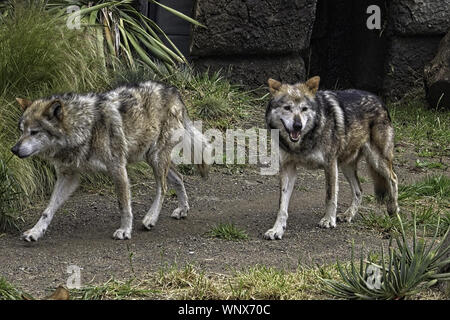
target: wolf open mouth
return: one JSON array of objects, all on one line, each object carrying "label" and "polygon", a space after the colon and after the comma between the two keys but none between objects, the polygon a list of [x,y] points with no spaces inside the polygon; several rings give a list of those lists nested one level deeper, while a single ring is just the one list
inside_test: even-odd
[{"label": "wolf open mouth", "polygon": [[298,142],[300,139],[301,130],[294,130],[290,131],[283,120],[284,119],[280,119],[286,131],[289,135],[290,140],[293,142]]},{"label": "wolf open mouth", "polygon": [[301,131],[291,131],[290,133],[289,131],[289,136],[292,142],[298,142],[300,138],[300,135]]}]

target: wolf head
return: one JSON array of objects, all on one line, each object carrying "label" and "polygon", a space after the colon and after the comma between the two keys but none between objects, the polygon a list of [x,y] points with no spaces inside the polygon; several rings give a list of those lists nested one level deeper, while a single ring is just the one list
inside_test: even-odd
[{"label": "wolf head", "polygon": [[30,101],[26,99],[15,98],[24,112],[19,122],[19,128],[22,134],[18,141],[11,150],[14,154],[21,158],[25,158],[34,155],[45,152],[54,147],[64,143],[63,127],[64,109],[64,103],[59,99],[55,98],[45,99],[41,99],[34,101]]},{"label": "wolf head", "polygon": [[280,129],[280,138],[287,142],[296,143],[300,142],[303,137],[314,127],[314,121],[317,115],[317,104],[315,101],[315,96],[319,86],[320,79],[317,75],[304,83],[290,84],[285,84],[273,79],[268,80],[269,89],[272,96],[266,111],[266,122],[271,129]]}]

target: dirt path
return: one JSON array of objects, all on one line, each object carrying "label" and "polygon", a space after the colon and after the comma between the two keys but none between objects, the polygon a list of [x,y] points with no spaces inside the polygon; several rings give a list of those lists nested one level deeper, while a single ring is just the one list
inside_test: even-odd
[{"label": "dirt path", "polygon": [[[318,229],[317,224],[323,214],[325,193],[323,174],[319,171],[298,170],[299,176],[291,202],[287,231],[282,241],[266,241],[261,235],[274,224],[278,202],[278,176],[261,176],[256,167],[246,167],[242,174],[229,174],[226,168],[215,168],[206,182],[197,176],[186,176],[185,179],[191,207],[188,218],[180,221],[168,217],[176,205],[176,198],[168,197],[156,227],[150,231],[142,230],[141,221],[149,207],[154,193],[153,181],[135,184],[133,188],[134,231],[132,241],[114,241],[111,236],[119,224],[119,215],[114,194],[101,195],[78,191],[56,215],[45,237],[36,243],[25,243],[19,239],[19,233],[1,235],[0,274],[19,287],[38,296],[44,295],[51,288],[65,283],[69,275],[66,271],[69,265],[76,265],[82,268],[82,284],[104,282],[112,277],[116,279],[130,279],[132,267],[137,277],[156,270],[163,265],[176,263],[181,266],[187,263],[193,263],[207,271],[224,273],[259,264],[292,270],[296,268],[299,262],[309,265],[326,263],[349,259],[352,240],[359,247],[364,243],[367,248],[377,248],[384,241],[381,235],[362,226],[360,218],[349,224],[339,224],[335,230]],[[214,239],[204,235],[220,222],[231,222],[248,232],[249,240],[237,242]],[[397,163],[396,171],[402,183],[416,180],[425,173],[414,170],[414,156],[404,152]],[[350,203],[350,188],[341,174],[338,212],[345,210]],[[29,227],[38,219],[45,203],[31,211],[29,216]],[[372,194],[370,179],[362,185],[365,194]],[[368,177],[362,164],[361,176]],[[130,253],[134,256],[130,264]],[[363,201],[363,207],[369,205]]]}]

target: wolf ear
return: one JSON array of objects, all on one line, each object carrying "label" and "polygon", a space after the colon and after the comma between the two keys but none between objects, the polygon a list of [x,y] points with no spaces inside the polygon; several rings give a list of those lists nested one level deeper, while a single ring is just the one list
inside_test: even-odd
[{"label": "wolf ear", "polygon": [[24,112],[32,103],[33,102],[27,99],[20,98],[16,98],[17,103],[18,102]]},{"label": "wolf ear", "polygon": [[311,93],[315,95],[318,90],[320,81],[320,77],[319,76],[315,76],[306,81],[305,86],[306,84],[307,88],[311,91]]},{"label": "wolf ear", "polygon": [[56,100],[52,102],[48,108],[47,117],[48,115],[49,119],[55,118],[60,121],[63,119],[63,108],[61,102],[58,100]]},{"label": "wolf ear", "polygon": [[269,91],[273,94],[280,90],[282,83],[278,81],[271,78],[268,79]]}]

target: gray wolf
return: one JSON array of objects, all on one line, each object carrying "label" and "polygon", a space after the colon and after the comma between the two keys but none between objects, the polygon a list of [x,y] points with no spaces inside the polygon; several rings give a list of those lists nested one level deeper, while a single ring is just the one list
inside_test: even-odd
[{"label": "gray wolf", "polygon": [[[24,233],[22,238],[27,241],[36,241],[44,235],[55,213],[76,189],[79,183],[80,173],[92,171],[103,171],[108,173],[114,182],[121,214],[121,226],[113,234],[114,239],[131,239],[133,217],[131,205],[130,187],[127,172],[126,165],[138,161],[145,161],[152,167],[156,183],[156,196],[143,221],[144,228],[151,229],[157,222],[167,188],[166,181],[173,185],[177,195],[179,206],[173,212],[171,216],[178,219],[186,217],[189,209],[188,200],[182,177],[177,171],[171,160],[171,150],[182,138],[181,134],[176,134],[177,130],[184,130],[196,141],[200,141],[203,147],[207,143],[203,136],[193,125],[189,118],[184,104],[176,88],[166,86],[158,82],[149,81],[138,84],[121,86],[111,91],[99,94],[94,93],[84,94],[67,93],[30,101],[26,99],[16,98],[24,111],[19,123],[22,134],[12,151],[17,157],[24,158],[36,155],[52,163],[56,169],[57,179],[49,204],[34,227]],[[207,165],[203,163],[198,165],[203,176],[207,174]]]},{"label": "gray wolf", "polygon": [[380,202],[386,203],[388,214],[394,214],[398,212],[397,196],[398,192],[397,177],[393,170],[394,131],[388,110],[378,97],[370,93],[357,90],[333,91],[318,91],[320,81],[320,77],[314,77],[303,83],[285,84],[273,79],[267,80],[272,97],[266,109],[265,120],[269,129],[279,129],[280,169],[280,198],[278,215],[274,226],[265,233],[264,237],[271,240],[282,238],[286,227],[289,203],[296,179],[296,167],[300,166],[312,169],[324,169],[326,183],[326,209],[324,217],[319,221],[319,226],[325,228],[336,228],[336,218],[338,187],[338,169],[339,167],[351,186],[352,202],[349,209],[337,216],[340,221],[350,222],[356,214],[361,201],[361,188],[357,173],[357,163],[363,156],[366,160],[374,183],[375,195]]}]

